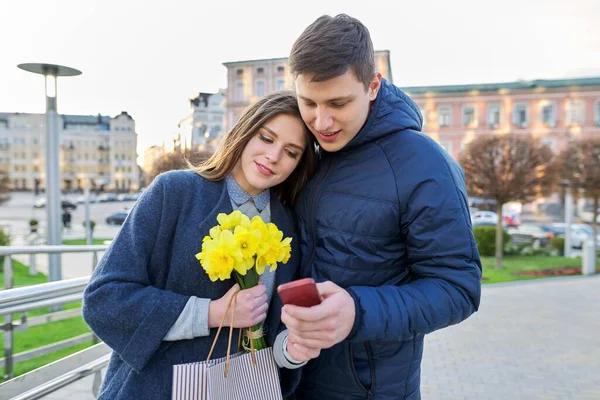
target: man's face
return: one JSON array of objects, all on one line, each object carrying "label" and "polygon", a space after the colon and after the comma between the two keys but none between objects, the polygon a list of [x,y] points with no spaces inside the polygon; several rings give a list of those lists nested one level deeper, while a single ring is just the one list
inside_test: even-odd
[{"label": "man's face", "polygon": [[381,74],[376,74],[366,91],[363,83],[358,80],[352,70],[349,71],[342,75],[323,82],[311,82],[312,74],[299,74],[295,81],[295,86],[302,118],[321,146],[325,151],[332,152],[339,151],[356,136],[364,124],[369,114],[370,108],[370,102],[376,98],[381,82]]}]

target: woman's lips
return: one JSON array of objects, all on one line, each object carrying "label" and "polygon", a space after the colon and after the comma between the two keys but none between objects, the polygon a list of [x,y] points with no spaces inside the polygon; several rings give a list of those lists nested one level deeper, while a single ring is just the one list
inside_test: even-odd
[{"label": "woman's lips", "polygon": [[259,172],[263,175],[267,177],[274,175],[274,173],[272,170],[265,166],[257,162],[255,162],[256,165]]}]

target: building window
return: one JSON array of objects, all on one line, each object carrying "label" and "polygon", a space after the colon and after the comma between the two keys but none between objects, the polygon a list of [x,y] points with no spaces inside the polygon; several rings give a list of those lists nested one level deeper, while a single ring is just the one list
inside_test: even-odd
[{"label": "building window", "polygon": [[476,109],[474,105],[464,105],[463,108],[463,126],[468,127],[473,127],[477,125],[477,120]]},{"label": "building window", "polygon": [[276,82],[276,89],[277,91],[281,91],[284,90],[285,85],[285,81],[282,79],[277,79]]},{"label": "building window", "polygon": [[235,86],[235,98],[237,102],[243,102],[244,100],[244,84],[242,80],[237,80]]},{"label": "building window", "polygon": [[263,74],[264,72],[264,68],[262,67],[258,67],[256,71],[258,75],[259,74]]},{"label": "building window", "polygon": [[263,80],[257,80],[256,82],[256,86],[255,95],[258,97],[264,97],[266,93],[265,92],[265,81]]},{"label": "building window", "polygon": [[514,124],[522,128],[526,127],[528,123],[528,108],[527,104],[516,104],[514,108],[513,120],[513,124]]},{"label": "building window", "polygon": [[584,124],[584,104],[583,100],[577,99],[572,99],[567,102],[567,115],[566,117],[567,125],[578,124]]},{"label": "building window", "polygon": [[277,72],[281,73],[284,72],[285,68],[284,70],[284,66],[278,66],[277,68]]},{"label": "building window", "polygon": [[541,119],[543,124],[548,127],[554,127],[556,123],[556,117],[555,106],[553,103],[549,103],[542,106],[541,113]]},{"label": "building window", "polygon": [[450,126],[451,122],[451,111],[450,106],[439,106],[438,109],[438,125],[441,127],[446,127]]},{"label": "building window", "polygon": [[243,71],[245,70],[242,69],[237,69],[237,70],[236,72],[238,76],[241,75],[243,75]]},{"label": "building window", "polygon": [[496,128],[500,126],[501,120],[501,105],[499,104],[490,104],[488,107],[488,123],[491,128]]}]

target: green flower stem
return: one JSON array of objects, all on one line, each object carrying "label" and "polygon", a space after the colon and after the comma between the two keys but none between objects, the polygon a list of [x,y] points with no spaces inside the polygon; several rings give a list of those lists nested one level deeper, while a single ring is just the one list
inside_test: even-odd
[{"label": "green flower stem", "polygon": [[[234,271],[234,276],[241,289],[248,289],[257,286],[259,281],[259,276],[255,269],[253,268],[247,271],[246,275],[241,275]],[[267,348],[267,347],[264,335],[259,338],[252,340],[254,347],[254,349],[259,350]],[[252,332],[257,331],[261,329],[262,324],[257,324],[250,328]],[[246,339],[246,331],[245,329],[243,335]]]}]

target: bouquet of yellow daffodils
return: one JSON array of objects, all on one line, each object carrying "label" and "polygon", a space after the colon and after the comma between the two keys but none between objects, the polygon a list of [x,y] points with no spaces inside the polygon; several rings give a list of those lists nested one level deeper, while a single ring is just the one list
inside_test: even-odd
[{"label": "bouquet of yellow daffodils", "polygon": [[[217,216],[218,225],[210,229],[209,235],[204,237],[201,252],[196,255],[202,267],[207,273],[212,281],[230,279],[232,272],[241,289],[252,288],[258,284],[259,278],[268,266],[270,271],[275,271],[279,262],[286,264],[291,256],[291,238],[283,238],[283,234],[274,223],[265,223],[259,215],[251,219],[237,210],[229,214],[222,213]],[[266,343],[261,333],[262,328],[260,324],[254,326],[245,334],[244,343],[252,340],[254,349],[259,350],[266,348]]]}]

